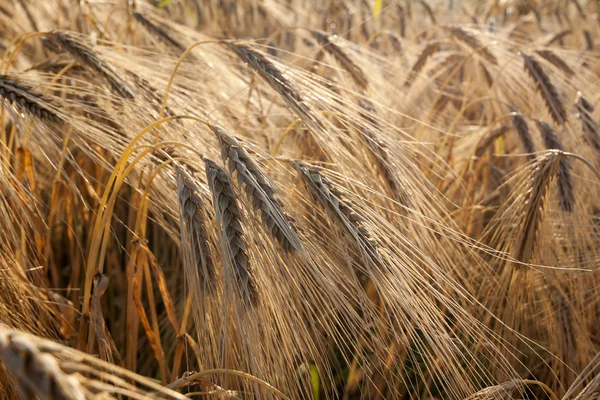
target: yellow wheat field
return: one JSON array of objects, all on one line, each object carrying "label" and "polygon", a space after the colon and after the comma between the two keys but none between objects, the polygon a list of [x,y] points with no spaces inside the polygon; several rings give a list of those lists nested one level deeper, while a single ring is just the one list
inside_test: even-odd
[{"label": "yellow wheat field", "polygon": [[0,2],[0,377],[0,398],[79,399],[513,399],[592,400],[600,397],[600,135],[598,105],[600,98],[600,3],[593,0],[514,1],[510,0],[167,0],[159,2],[132,0],[21,0]]}]

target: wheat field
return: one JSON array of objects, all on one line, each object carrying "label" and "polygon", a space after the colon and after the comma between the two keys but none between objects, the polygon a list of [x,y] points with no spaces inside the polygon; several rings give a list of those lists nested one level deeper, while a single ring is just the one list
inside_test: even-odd
[{"label": "wheat field", "polygon": [[442,399],[497,400],[520,399],[600,400],[600,111],[600,2],[589,0],[45,0],[0,1],[0,397],[4,399]]}]

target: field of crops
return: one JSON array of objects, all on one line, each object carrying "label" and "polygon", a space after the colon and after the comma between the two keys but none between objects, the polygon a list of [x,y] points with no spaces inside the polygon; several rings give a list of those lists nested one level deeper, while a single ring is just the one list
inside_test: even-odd
[{"label": "field of crops", "polygon": [[600,2],[592,0],[169,0],[158,2],[136,0],[4,0],[0,6],[0,399],[402,399],[502,400],[515,399],[588,400],[600,398],[600,110]]}]

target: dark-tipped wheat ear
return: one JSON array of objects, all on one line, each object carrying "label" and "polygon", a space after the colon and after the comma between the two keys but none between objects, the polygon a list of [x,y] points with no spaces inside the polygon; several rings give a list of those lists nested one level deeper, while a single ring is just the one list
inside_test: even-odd
[{"label": "dark-tipped wheat ear", "polygon": [[201,284],[210,290],[214,289],[215,283],[215,271],[214,264],[209,242],[209,238],[204,217],[204,206],[201,198],[199,194],[199,188],[187,173],[179,167],[176,167],[178,199],[179,199],[181,232],[182,236],[182,244],[185,245],[184,250],[193,255],[192,260],[196,262],[196,266],[200,274]]},{"label": "dark-tipped wheat ear", "polygon": [[536,88],[541,95],[552,117],[556,124],[561,125],[566,121],[567,115],[564,107],[557,90],[544,70],[534,56],[531,56],[521,52],[521,56],[523,57],[525,70],[535,83]]},{"label": "dark-tipped wheat ear", "polygon": [[583,30],[584,38],[586,44],[585,49],[587,51],[593,51],[594,47],[594,42],[592,36],[592,35],[589,30]]},{"label": "dark-tipped wheat ear", "polygon": [[419,73],[423,68],[428,60],[433,54],[439,50],[440,45],[440,41],[434,41],[429,43],[424,47],[419,56],[413,65],[410,73],[404,85],[407,88],[411,86],[414,80]]},{"label": "dark-tipped wheat ear", "polygon": [[247,44],[240,42],[227,41],[226,44],[242,61],[246,63],[274,89],[286,102],[289,107],[301,118],[306,122],[314,121],[314,118],[304,104],[304,100],[301,94],[276,66],[261,53],[257,51]]},{"label": "dark-tipped wheat ear", "polygon": [[481,157],[488,148],[497,139],[505,134],[509,129],[509,125],[503,125],[494,129],[489,132],[481,139],[476,148],[475,152],[475,156]]},{"label": "dark-tipped wheat ear", "polygon": [[468,46],[475,51],[479,52],[486,60],[495,65],[499,64],[498,63],[497,58],[484,46],[481,43],[475,36],[469,33],[462,28],[458,26],[453,26],[448,28],[451,34],[463,42]]},{"label": "dark-tipped wheat ear", "polygon": [[576,99],[575,104],[578,113],[577,117],[581,120],[582,128],[586,140],[595,150],[600,151],[600,132],[597,123],[592,117],[594,109],[593,105],[579,92]]},{"label": "dark-tipped wheat ear", "polygon": [[219,126],[213,125],[212,129],[219,140],[221,147],[222,162],[227,165],[231,175],[236,174],[238,186],[245,191],[247,197],[252,203],[255,212],[260,209],[262,223],[269,233],[270,237],[275,238],[283,250],[287,252],[292,252],[300,248],[300,240],[293,228],[290,217],[285,213],[281,202],[276,196],[275,189],[268,180],[265,172],[254,161],[250,155],[236,139]]},{"label": "dark-tipped wheat ear", "polygon": [[238,205],[238,200],[231,180],[226,171],[211,160],[205,159],[205,167],[208,184],[213,197],[213,203],[220,237],[219,238],[225,267],[233,275],[238,294],[244,304],[248,307],[258,304],[258,293],[252,267],[248,256],[242,220],[242,215]]},{"label": "dark-tipped wheat ear", "polygon": [[135,97],[133,90],[128,83],[124,81],[110,65],[107,61],[97,54],[89,44],[78,38],[71,33],[64,31],[56,30],[48,33],[46,36],[51,41],[65,51],[69,53],[81,64],[87,67],[98,74],[107,81],[113,91],[117,93],[124,98],[131,99]]},{"label": "dark-tipped wheat ear", "polygon": [[[380,269],[384,269],[385,267],[383,260],[378,250],[379,244],[365,225],[365,219],[358,213],[354,209],[352,205],[349,201],[342,199],[343,193],[334,187],[333,183],[324,178],[317,167],[298,161],[292,161],[292,164],[300,175],[307,190],[314,200],[322,206],[333,221],[337,224],[340,229],[351,237],[358,248],[365,261]],[[364,275],[364,271],[357,271],[359,279]]]},{"label": "dark-tipped wheat ear", "polygon": [[155,23],[145,16],[139,12],[133,9],[132,14],[136,21],[144,27],[148,32],[156,37],[161,41],[172,47],[182,53],[186,51],[187,47],[174,38],[164,29],[159,25]]},{"label": "dark-tipped wheat ear", "polygon": [[[557,174],[557,183],[560,207],[563,211],[572,212],[574,208],[573,180],[571,175],[569,162],[566,156],[560,155]],[[536,120],[536,124],[544,142],[546,148],[550,150],[554,149],[555,150],[564,151],[564,148],[555,132],[553,127],[547,123],[542,121]]]},{"label": "dark-tipped wheat ear", "polygon": [[511,109],[512,115],[511,119],[514,127],[517,133],[525,151],[528,155],[528,160],[532,160],[535,156],[533,154],[535,151],[535,147],[526,121],[524,117],[513,109]]},{"label": "dark-tipped wheat ear", "polygon": [[534,52],[544,59],[569,76],[573,76],[574,72],[568,64],[564,60],[551,50],[547,49],[538,49]]},{"label": "dark-tipped wheat ear", "polygon": [[554,153],[548,153],[536,160],[536,166],[531,177],[528,178],[530,183],[524,199],[524,203],[525,211],[521,219],[520,228],[514,242],[513,257],[517,260],[524,263],[529,263],[531,260],[541,221],[543,217],[545,200],[548,184],[554,176],[557,166],[557,162],[561,155]]},{"label": "dark-tipped wheat ear", "polygon": [[[361,134],[362,139],[364,140],[376,161],[377,166],[382,174],[385,181],[389,188],[393,198],[408,208],[411,204],[410,198],[404,185],[398,178],[397,173],[392,169],[391,160],[386,143],[368,128],[364,127],[359,124],[358,129]],[[365,102],[361,102],[360,105],[366,111],[360,113],[361,117],[373,124],[377,126],[376,120],[366,113],[375,113],[375,108]]]},{"label": "dark-tipped wheat ear", "polygon": [[327,53],[331,54],[351,75],[356,83],[363,88],[368,87],[368,80],[365,74],[359,66],[336,44],[331,41],[330,37],[326,33],[313,29],[309,29],[309,31]]},{"label": "dark-tipped wheat ear", "polygon": [[16,104],[23,110],[41,119],[53,122],[60,122],[61,120],[56,114],[56,113],[49,108],[48,103],[42,96],[31,91],[30,87],[14,78],[9,77],[5,75],[0,75],[0,96],[7,100],[12,104]]},{"label": "dark-tipped wheat ear", "polygon": [[434,13],[431,7],[428,3],[428,2],[424,0],[420,0],[419,2],[422,6],[425,11],[429,17],[433,25],[436,25],[437,23]]},{"label": "dark-tipped wheat ear", "polygon": [[545,46],[549,46],[555,43],[555,42],[559,42],[559,43],[567,36],[574,32],[573,31],[572,29],[568,29],[559,32],[552,36],[545,44]]}]

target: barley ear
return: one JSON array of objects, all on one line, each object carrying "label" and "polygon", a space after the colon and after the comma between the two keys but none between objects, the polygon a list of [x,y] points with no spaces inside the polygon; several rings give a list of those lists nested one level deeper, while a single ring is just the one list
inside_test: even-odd
[{"label": "barley ear", "polygon": [[63,371],[54,356],[41,350],[27,335],[10,329],[4,325],[0,325],[0,358],[7,369],[15,375],[24,394],[37,396],[40,400],[53,400],[57,399],[68,400],[85,400],[84,391],[78,380]]},{"label": "barley ear", "polygon": [[350,74],[359,87],[366,88],[368,85],[368,80],[366,75],[363,71],[338,45],[331,41],[330,36],[323,32],[313,29],[309,29],[309,31],[315,38],[323,48],[323,50],[332,55]]},{"label": "barley ear", "polygon": [[541,95],[552,117],[556,124],[561,125],[566,121],[567,115],[564,107],[557,90],[553,83],[535,57],[521,52],[521,55],[524,61],[524,68],[535,84],[537,90]]},{"label": "barley ear", "polygon": [[42,95],[33,92],[30,87],[14,78],[0,74],[0,96],[12,104],[14,104],[31,115],[43,120],[54,122],[60,122],[61,120],[58,116],[49,106],[49,104]]},{"label": "barley ear", "polygon": [[[224,276],[226,280],[233,275],[234,290],[246,307],[256,306],[258,302],[258,293],[252,267],[248,255],[242,220],[242,214],[239,207],[237,196],[230,178],[226,171],[210,159],[205,159],[205,167],[208,184],[212,194],[220,243],[225,270]],[[227,280],[224,286],[225,291],[229,286]]]},{"label": "barley ear", "polygon": [[136,21],[140,24],[152,35],[156,37],[161,41],[172,47],[182,53],[186,51],[187,47],[174,38],[163,28],[158,24],[152,21],[147,17],[139,12],[133,9],[132,14]]},{"label": "barley ear", "polygon": [[93,71],[99,75],[108,83],[112,90],[124,98],[131,99],[136,97],[130,85],[119,76],[116,70],[93,49],[91,45],[67,31],[54,30],[45,36],[59,47],[73,56],[79,63]]},{"label": "barley ear", "polygon": [[[574,198],[573,181],[569,161],[564,155],[560,155],[557,174],[557,183],[560,208],[566,212],[573,212],[575,200]],[[542,121],[536,120],[536,124],[544,142],[545,146],[548,150],[555,150],[564,151],[563,146],[551,125]]]},{"label": "barley ear", "polygon": [[551,50],[547,49],[539,49],[535,50],[536,54],[537,54],[563,72],[568,76],[573,76],[575,73],[571,68],[564,60]]},{"label": "barley ear", "polygon": [[528,153],[527,160],[533,160],[535,156],[532,154],[535,152],[535,148],[532,137],[530,133],[529,128],[526,121],[524,117],[513,109],[510,110],[513,114],[511,118],[512,120],[513,126],[518,135],[521,142],[526,153]]},{"label": "barley ear", "polygon": [[549,153],[536,160],[536,167],[533,174],[529,179],[530,184],[525,196],[524,201],[525,211],[521,219],[521,228],[514,240],[513,257],[517,260],[524,263],[529,263],[532,257],[544,212],[544,208],[548,185],[555,174],[560,155],[553,153]]},{"label": "barley ear", "polygon": [[260,211],[262,224],[268,232],[271,238],[274,238],[285,252],[292,252],[300,249],[301,245],[300,240],[295,231],[290,218],[284,211],[281,201],[276,196],[275,189],[268,179],[267,175],[238,141],[221,127],[213,125],[212,129],[221,144],[221,151],[223,163],[227,165],[231,175],[236,174],[239,189],[244,189],[246,196],[252,203],[254,212]]},{"label": "barley ear", "polygon": [[458,26],[453,26],[448,28],[452,35],[463,42],[473,50],[478,52],[481,56],[494,65],[498,64],[497,58],[484,46],[481,43],[477,37],[468,32],[462,28]]},{"label": "barley ear", "polygon": [[181,167],[176,168],[177,182],[177,187],[180,211],[180,225],[181,229],[183,252],[189,255],[190,266],[199,271],[200,285],[210,291],[214,290],[215,282],[215,272],[214,263],[210,247],[208,235],[204,217],[205,215],[203,203],[199,193],[199,188],[189,175]]},{"label": "barley ear", "polygon": [[[320,173],[319,168],[310,165],[299,161],[293,161],[292,164],[300,175],[311,197],[325,209],[328,215],[338,226],[357,246],[366,264],[373,266],[381,270],[385,269],[385,264],[378,250],[379,244],[366,225],[366,221],[359,213],[355,211],[353,205],[348,201],[342,198],[343,192],[338,189]],[[356,270],[357,277],[361,278],[366,275],[366,271]]]},{"label": "barley ear", "polygon": [[581,92],[578,92],[575,104],[577,111],[578,111],[577,116],[581,121],[582,129],[585,135],[585,139],[596,151],[600,151],[600,131],[596,122],[592,116],[595,107],[583,96]]}]

